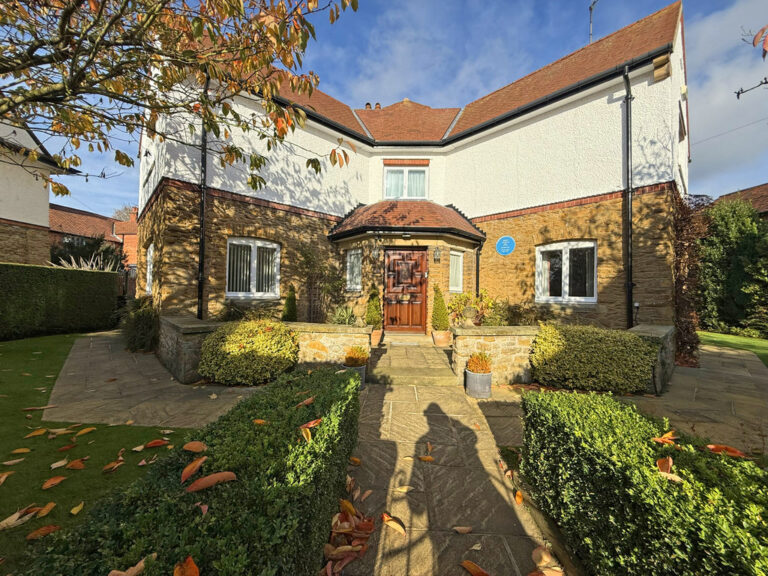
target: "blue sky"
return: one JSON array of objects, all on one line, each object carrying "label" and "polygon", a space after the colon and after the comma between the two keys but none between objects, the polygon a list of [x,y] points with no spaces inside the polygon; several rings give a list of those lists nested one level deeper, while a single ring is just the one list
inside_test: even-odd
[{"label": "blue sky", "polygon": [[[461,106],[585,45],[588,40],[588,0],[487,0],[481,3],[458,0],[360,0],[358,13],[348,12],[332,27],[324,14],[316,22],[318,40],[310,44],[304,67],[319,73],[321,89],[357,109],[369,101],[387,105],[406,98],[432,106]],[[742,29],[755,29],[768,23],[768,6],[764,0],[688,0],[684,6],[692,149],[690,192],[715,196],[768,181],[768,89],[759,89],[737,100],[733,92],[740,87],[750,87],[768,74],[768,63],[761,60],[759,51],[742,42]],[[68,178],[71,197],[52,197],[51,201],[108,215],[120,205],[138,202],[138,168],[128,169],[114,165],[109,157],[86,157],[83,170],[92,173],[108,172],[119,175],[106,179]],[[600,0],[595,9],[594,36],[596,40],[669,4],[667,0]]]}]

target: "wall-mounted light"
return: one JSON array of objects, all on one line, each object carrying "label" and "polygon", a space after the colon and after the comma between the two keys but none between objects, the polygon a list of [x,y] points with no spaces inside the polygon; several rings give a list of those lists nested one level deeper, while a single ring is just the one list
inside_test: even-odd
[{"label": "wall-mounted light", "polygon": [[433,253],[433,257],[434,263],[440,263],[441,259],[441,250],[439,246],[436,246]]}]

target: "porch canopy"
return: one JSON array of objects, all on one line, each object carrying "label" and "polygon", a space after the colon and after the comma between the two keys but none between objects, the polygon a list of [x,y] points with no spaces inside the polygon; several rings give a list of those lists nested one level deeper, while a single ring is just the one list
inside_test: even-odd
[{"label": "porch canopy", "polygon": [[385,200],[369,205],[359,205],[331,230],[328,236],[330,240],[335,241],[364,234],[380,232],[389,233],[445,235],[453,235],[481,244],[485,239],[485,234],[471,223],[461,212],[452,205],[444,206],[428,200]]}]

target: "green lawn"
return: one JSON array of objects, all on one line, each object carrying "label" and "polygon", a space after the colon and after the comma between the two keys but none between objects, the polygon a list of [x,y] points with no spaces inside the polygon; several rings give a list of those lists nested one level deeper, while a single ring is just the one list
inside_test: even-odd
[{"label": "green lawn", "polygon": [[713,345],[743,350],[747,350],[755,353],[762,361],[768,367],[768,340],[716,333],[702,332],[698,332],[701,343],[707,345]]},{"label": "green lawn", "polygon": [[[82,521],[88,509],[100,496],[117,487],[126,485],[142,475],[147,468],[137,466],[142,459],[149,459],[153,454],[166,452],[165,448],[147,449],[138,454],[130,449],[162,436],[158,428],[123,425],[88,424],[88,413],[83,414],[81,423],[42,422],[42,411],[22,411],[26,408],[46,405],[56,378],[77,335],[56,335],[0,343],[0,473],[14,471],[0,487],[0,521],[28,505],[44,506],[51,501],[57,504],[45,518],[34,518],[21,526],[0,532],[0,575],[15,573],[22,565],[25,551],[34,544],[26,541],[26,535],[40,527],[52,524],[65,527]],[[51,429],[64,428],[72,424],[83,424],[69,433],[50,439],[48,433],[24,440],[25,435],[40,427]],[[51,470],[49,465],[66,457],[70,460],[87,457],[84,470],[73,470],[62,468]],[[101,468],[117,459],[118,453],[123,447],[125,463],[112,473],[103,473]],[[66,480],[52,488],[42,491],[42,483],[53,476],[65,476]],[[91,426],[97,429],[73,440],[74,432]],[[85,509],[74,517],[69,511],[83,501]],[[172,441],[181,438],[185,430],[176,430],[167,437]],[[12,450],[28,448],[31,452],[13,455]],[[10,466],[3,463],[24,457],[22,462]],[[76,447],[60,453],[59,448],[74,443]],[[105,381],[111,375],[104,373]]]}]

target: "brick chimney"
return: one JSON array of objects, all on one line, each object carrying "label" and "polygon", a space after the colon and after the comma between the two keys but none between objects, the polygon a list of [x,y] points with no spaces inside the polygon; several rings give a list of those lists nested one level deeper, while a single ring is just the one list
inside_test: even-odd
[{"label": "brick chimney", "polygon": [[367,110],[371,110],[371,104],[370,102],[366,102],[365,105],[365,109]]},{"label": "brick chimney", "polygon": [[375,109],[378,110],[382,109],[381,108],[381,104],[377,102],[375,105]]},{"label": "brick chimney", "polygon": [[137,222],[138,210],[138,206],[133,206],[131,212],[129,216],[129,222],[133,223]]}]

